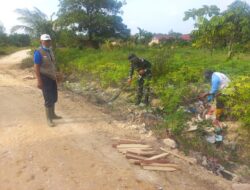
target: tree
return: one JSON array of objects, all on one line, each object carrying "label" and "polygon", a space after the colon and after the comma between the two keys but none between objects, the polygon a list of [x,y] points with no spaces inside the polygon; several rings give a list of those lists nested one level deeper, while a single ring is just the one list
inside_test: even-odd
[{"label": "tree", "polygon": [[193,9],[185,12],[184,20],[189,20],[187,19],[192,18],[196,20],[195,29],[193,33],[195,37],[195,45],[199,47],[206,47],[212,52],[215,47],[223,45],[228,47],[228,58],[230,59],[233,55],[236,48],[240,48],[250,40],[250,6],[245,2],[237,0],[230,5],[229,5],[227,10],[219,14],[219,10],[214,6],[204,6],[200,9]]},{"label": "tree", "polygon": [[1,22],[0,23],[0,34],[6,33],[5,32],[5,28]]},{"label": "tree", "polygon": [[195,22],[195,28],[196,28],[192,33],[195,39],[195,41],[194,45],[197,47],[204,47],[209,49],[212,55],[212,53],[214,48],[219,39],[218,34],[218,30],[220,23],[220,10],[217,6],[213,5],[209,6],[205,5],[201,8],[197,9],[192,9],[185,12],[185,17],[182,19],[185,21],[191,18],[196,21]]},{"label": "tree", "polygon": [[250,38],[250,6],[245,2],[238,0],[237,0],[231,4],[225,12],[223,12],[224,22],[224,26],[222,32],[223,36],[227,43],[228,51],[228,58],[232,57],[235,51],[236,46],[240,47],[241,46],[246,43],[249,42]]},{"label": "tree", "polygon": [[186,16],[182,19],[185,21],[190,19],[191,18],[196,21],[195,27],[198,27],[199,24],[203,24],[201,23],[206,19],[207,21],[207,19],[220,14],[220,10],[217,6],[213,5],[209,6],[205,5],[202,6],[204,7],[197,9],[190,9],[184,13],[185,15]]},{"label": "tree", "polygon": [[53,23],[52,18],[49,20],[46,14],[45,14],[37,8],[35,7],[33,11],[32,11],[28,9],[18,9],[14,10],[21,16],[17,18],[24,24],[22,25],[17,25],[13,27],[12,26],[11,32],[13,33],[19,30],[22,30],[28,34],[35,38],[39,37],[41,34],[46,33],[50,34],[53,37],[51,38],[55,37],[55,33],[53,29]]},{"label": "tree", "polygon": [[12,34],[8,36],[8,42],[11,46],[12,45],[19,47],[24,47],[29,46],[31,42],[30,37],[29,35],[25,34],[18,34],[14,33],[16,34]]},{"label": "tree", "polygon": [[85,34],[89,41],[97,40],[99,41],[103,39],[112,37],[121,38],[126,38],[130,36],[130,31],[127,26],[122,23],[122,18],[118,15],[122,12],[120,10],[123,4],[121,1],[113,0],[60,0],[58,16],[58,20],[57,24],[62,27],[70,29],[78,33]]},{"label": "tree", "polygon": [[0,23],[0,46],[6,45],[7,43],[7,39],[8,41],[7,36],[5,32],[5,28],[1,22]]},{"label": "tree", "polygon": [[148,44],[152,39],[153,35],[152,33],[145,30],[139,27],[137,28],[139,32],[136,34],[135,33],[136,42],[144,44]]},{"label": "tree", "polygon": [[182,33],[174,32],[172,29],[168,32],[168,36],[171,38],[176,39],[180,39],[182,35]]}]

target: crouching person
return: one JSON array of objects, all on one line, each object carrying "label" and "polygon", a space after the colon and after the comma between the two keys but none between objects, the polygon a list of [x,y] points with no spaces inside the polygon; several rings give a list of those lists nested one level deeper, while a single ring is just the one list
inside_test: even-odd
[{"label": "crouching person", "polygon": [[128,58],[131,64],[130,65],[130,70],[129,75],[128,84],[131,84],[133,75],[135,69],[138,73],[138,79],[137,84],[138,82],[137,93],[137,98],[135,104],[138,105],[141,103],[144,94],[144,99],[143,103],[148,106],[149,105],[150,87],[150,83],[152,75],[151,68],[152,64],[148,61],[144,59],[138,57],[134,54],[130,54]]},{"label": "crouching person", "polygon": [[215,98],[216,102],[216,110],[215,115],[216,113],[216,118],[219,122],[224,111],[225,105],[225,101],[226,97],[223,93],[223,90],[229,85],[230,81],[230,80],[225,74],[218,72],[207,70],[204,74],[206,80],[210,82],[211,86],[211,90],[208,92],[202,95],[201,98],[207,97],[208,98],[208,102],[212,102]]}]

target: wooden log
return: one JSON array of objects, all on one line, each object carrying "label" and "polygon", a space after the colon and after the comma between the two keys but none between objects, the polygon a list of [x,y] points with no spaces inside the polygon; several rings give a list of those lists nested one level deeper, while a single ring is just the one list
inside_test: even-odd
[{"label": "wooden log", "polygon": [[168,156],[166,155],[170,155],[167,153],[163,153],[158,155],[145,159],[148,160],[155,160]]},{"label": "wooden log", "polygon": [[143,166],[143,169],[148,170],[163,171],[167,171],[172,172],[178,170],[175,168],[171,167],[167,167],[153,166]]},{"label": "wooden log", "polygon": [[175,156],[176,157],[180,158],[180,159],[184,160],[189,163],[191,164],[195,164],[196,162],[196,160],[182,156],[171,151],[169,151],[163,148],[159,148],[164,151],[165,151],[165,152]]}]

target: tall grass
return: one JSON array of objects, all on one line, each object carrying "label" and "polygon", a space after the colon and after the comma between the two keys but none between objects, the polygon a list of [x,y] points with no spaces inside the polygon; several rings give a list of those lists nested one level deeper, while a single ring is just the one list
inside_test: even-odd
[{"label": "tall grass", "polygon": [[[103,48],[98,50],[90,49],[85,49],[81,50],[75,49],[57,49],[56,54],[59,68],[66,73],[76,75],[80,78],[85,78],[97,81],[104,88],[111,86],[121,86],[123,81],[128,77],[129,67],[129,63],[127,59],[128,54],[133,52],[139,56],[148,60],[153,64],[153,78],[151,86],[155,97],[160,98],[166,114],[168,118],[173,118],[170,122],[174,123],[173,120],[174,119],[182,121],[183,116],[183,112],[178,112],[180,106],[184,104],[187,99],[191,99],[197,96],[195,89],[199,89],[204,82],[203,77],[203,73],[206,68],[225,73],[232,79],[236,77],[247,75],[250,73],[250,54],[241,54],[229,61],[226,58],[226,51],[222,50],[216,50],[212,56],[208,51],[201,49],[194,49],[190,47],[175,48],[175,49],[167,47],[157,47],[151,48],[140,46],[136,47],[134,46],[130,47],[107,49]],[[181,126],[180,122],[178,121],[178,125]]]}]

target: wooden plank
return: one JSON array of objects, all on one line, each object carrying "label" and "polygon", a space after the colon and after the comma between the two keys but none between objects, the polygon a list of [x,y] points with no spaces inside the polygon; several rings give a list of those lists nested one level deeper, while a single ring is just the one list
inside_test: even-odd
[{"label": "wooden plank", "polygon": [[126,153],[126,158],[129,159],[143,160],[144,160],[147,158],[145,157],[132,154]]},{"label": "wooden plank", "polygon": [[161,160],[140,160],[141,165],[142,164],[146,164],[159,163],[165,163],[165,164],[169,163],[169,161],[164,159],[159,159]]},{"label": "wooden plank", "polygon": [[196,160],[185,157],[177,154],[171,151],[169,151],[163,148],[159,148],[164,151],[165,151],[165,152],[175,156],[176,157],[180,158],[181,159],[186,161],[191,164],[195,164],[196,162]]},{"label": "wooden plank", "polygon": [[134,159],[128,159],[131,164],[140,165],[140,160]]},{"label": "wooden plank", "polygon": [[143,143],[139,140],[129,139],[113,138],[112,139],[114,141],[118,141],[118,143],[123,144],[140,143]]},{"label": "wooden plank", "polygon": [[121,144],[116,147],[118,148],[151,148],[151,146],[143,144]]},{"label": "wooden plank", "polygon": [[120,150],[127,149],[135,150],[142,151],[153,151],[153,148],[147,148],[133,147],[117,147],[117,149],[122,149]]},{"label": "wooden plank", "polygon": [[119,141],[113,144],[112,145],[113,148],[115,148],[119,145],[124,144],[146,144],[140,141],[135,141],[123,140],[119,140]]},{"label": "wooden plank", "polygon": [[143,169],[147,170],[162,171],[167,171],[172,172],[178,170],[176,168],[170,167],[166,167],[152,166],[143,166]]},{"label": "wooden plank", "polygon": [[126,153],[130,151],[144,151],[149,152],[147,151],[152,151],[152,149],[148,149],[134,148],[117,148],[118,152],[125,154]]},{"label": "wooden plank", "polygon": [[167,153],[163,153],[158,155],[145,159],[148,160],[155,160],[168,156],[166,155],[170,155]]},{"label": "wooden plank", "polygon": [[145,157],[151,156],[155,156],[156,154],[156,152],[154,151],[149,151],[135,150],[137,149],[133,150],[134,149],[130,150],[127,150],[127,153],[134,154],[141,156],[147,156]]},{"label": "wooden plank", "polygon": [[142,166],[150,166],[165,167],[169,167],[177,169],[181,169],[180,168],[179,166],[175,164],[163,163],[149,163],[151,164],[145,163],[141,163]]}]

